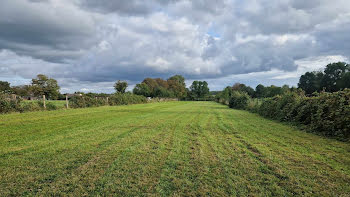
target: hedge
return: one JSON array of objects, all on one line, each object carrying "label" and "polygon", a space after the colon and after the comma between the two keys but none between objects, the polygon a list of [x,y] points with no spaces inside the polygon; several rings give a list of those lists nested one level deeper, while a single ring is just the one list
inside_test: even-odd
[{"label": "hedge", "polygon": [[96,107],[106,105],[112,105],[110,106],[119,105],[125,105],[143,103],[147,103],[147,98],[143,96],[127,93],[121,94],[123,93],[117,93],[109,97],[107,102],[107,97],[102,97],[82,96],[75,96],[70,99],[69,104],[70,102],[70,107],[75,108]]},{"label": "hedge", "polygon": [[267,98],[258,103],[253,99],[249,98],[248,101],[245,95],[241,93],[234,94],[230,100],[229,107],[237,109],[245,109],[259,114],[265,117],[281,121],[296,123],[300,125],[304,125],[307,130],[326,136],[333,137],[343,140],[350,140],[350,89],[346,89],[342,91],[331,93],[324,92],[315,94],[311,97],[308,97],[303,94],[294,92],[290,92],[270,98]]}]

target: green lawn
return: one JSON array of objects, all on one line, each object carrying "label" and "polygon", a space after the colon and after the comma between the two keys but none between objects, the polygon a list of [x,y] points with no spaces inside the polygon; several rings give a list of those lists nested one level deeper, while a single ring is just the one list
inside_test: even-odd
[{"label": "green lawn", "polygon": [[40,196],[57,195],[67,196],[98,195],[111,196],[233,196],[293,196],[297,195],[326,196],[350,196],[350,144],[306,133],[280,123],[268,120],[249,112],[229,109],[225,106],[212,102],[168,102],[150,104],[82,109],[76,109],[1,115],[0,120],[0,196],[36,195]]}]

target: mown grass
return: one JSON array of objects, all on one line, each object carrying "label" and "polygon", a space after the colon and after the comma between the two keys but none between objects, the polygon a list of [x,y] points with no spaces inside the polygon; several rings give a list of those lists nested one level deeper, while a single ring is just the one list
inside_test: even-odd
[{"label": "mown grass", "polygon": [[213,102],[169,102],[165,103],[143,104],[138,105],[52,111],[48,112],[31,112],[23,114],[9,114],[0,116],[0,196],[36,195],[43,196],[53,195],[90,196],[106,195],[125,196],[267,196],[293,196],[297,195],[328,196],[350,195],[350,144],[310,134],[245,111],[234,110]]}]

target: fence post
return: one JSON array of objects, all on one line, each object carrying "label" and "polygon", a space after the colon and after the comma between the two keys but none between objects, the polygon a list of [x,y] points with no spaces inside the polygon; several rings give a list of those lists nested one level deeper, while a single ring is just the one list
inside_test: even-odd
[{"label": "fence post", "polygon": [[46,109],[46,99],[44,94],[43,96],[43,101],[44,109]]},{"label": "fence post", "polygon": [[66,107],[68,110],[69,106],[68,99],[68,95],[66,93]]},{"label": "fence post", "polygon": [[109,97],[106,98],[107,102],[107,105],[109,105]]}]

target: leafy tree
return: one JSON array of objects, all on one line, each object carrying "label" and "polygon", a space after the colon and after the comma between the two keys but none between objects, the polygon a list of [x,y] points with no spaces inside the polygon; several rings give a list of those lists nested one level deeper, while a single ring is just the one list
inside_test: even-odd
[{"label": "leafy tree", "polygon": [[205,81],[193,81],[192,85],[190,87],[191,98],[199,100],[197,99],[203,98],[209,94],[209,92],[208,83]]},{"label": "leafy tree", "polygon": [[277,86],[272,85],[268,87],[266,87],[265,92],[265,97],[273,97],[277,95],[281,95],[283,94],[283,90],[282,88]]},{"label": "leafy tree", "polygon": [[114,87],[116,91],[116,92],[121,93],[125,93],[127,86],[128,88],[128,84],[127,82],[118,80],[115,84]]},{"label": "leafy tree", "polygon": [[321,81],[323,77],[323,73],[321,72],[306,72],[305,74],[301,76],[299,80],[298,87],[305,91],[306,94],[312,94],[312,93],[321,91]]},{"label": "leafy tree", "polygon": [[175,97],[179,98],[183,98],[186,97],[187,94],[185,82],[185,78],[183,76],[179,75],[177,75],[170,77],[167,81],[167,83],[170,91],[172,91],[173,92]]},{"label": "leafy tree", "polygon": [[255,91],[255,97],[257,98],[261,98],[265,97],[266,92],[265,88],[266,90],[265,86],[264,86],[261,84],[260,84],[256,86]]},{"label": "leafy tree", "polygon": [[155,79],[149,78],[145,78],[142,83],[146,84],[149,88],[151,93],[153,93],[153,92],[158,85],[157,81]]},{"label": "leafy tree", "polygon": [[53,99],[53,100],[58,98],[59,92],[60,87],[59,87],[57,82],[55,79],[49,78],[46,76],[42,74],[38,74],[36,79],[32,79],[32,90],[34,94],[34,95],[39,96],[44,95],[49,99]]},{"label": "leafy tree", "polygon": [[133,93],[138,95],[142,95],[147,97],[151,96],[151,92],[152,93],[150,88],[149,87],[146,83],[140,83],[142,84],[137,84],[133,90]]},{"label": "leafy tree", "polygon": [[31,93],[32,89],[30,85],[22,85],[20,86],[13,86],[11,89],[14,94],[18,95],[23,97],[31,95],[32,91]]},{"label": "leafy tree", "polygon": [[338,84],[341,89],[350,88],[350,72],[348,72],[344,74],[343,75],[341,79]]},{"label": "leafy tree", "polygon": [[333,92],[337,91],[341,89],[341,80],[343,75],[345,75],[345,73],[350,71],[350,66],[343,62],[339,62],[337,63],[328,64],[324,71],[324,75],[321,82],[322,87],[324,87],[327,92]]},{"label": "leafy tree", "polygon": [[245,92],[250,96],[252,97],[254,94],[254,89],[250,87],[245,85],[245,84],[236,83],[232,86],[232,90],[234,91]]},{"label": "leafy tree", "polygon": [[0,93],[7,93],[11,92],[11,90],[10,83],[5,81],[0,81]]}]

